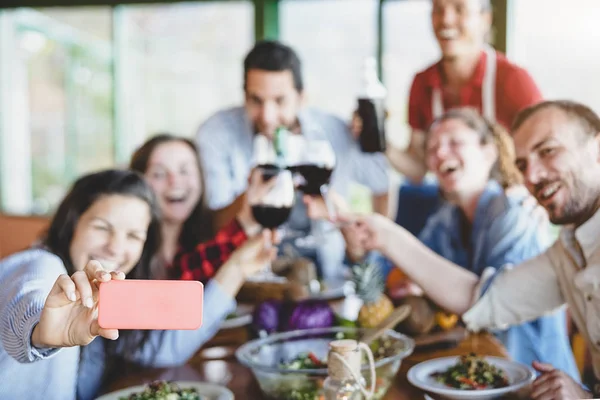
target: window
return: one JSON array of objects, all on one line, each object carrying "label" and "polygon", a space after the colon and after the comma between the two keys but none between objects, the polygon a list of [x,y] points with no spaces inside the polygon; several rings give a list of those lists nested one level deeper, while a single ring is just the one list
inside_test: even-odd
[{"label": "window", "polygon": [[122,58],[123,76],[121,80],[126,105],[123,109],[129,111],[124,117],[125,129],[141,142],[148,136],[161,131],[167,131],[186,136],[193,136],[200,123],[212,114],[222,108],[241,105],[243,100],[243,59],[254,42],[254,9],[251,1],[229,1],[225,2],[207,2],[123,7],[118,19],[122,20],[124,49],[120,54]]},{"label": "window", "polygon": [[[13,140],[5,140],[5,155],[19,157],[17,163],[22,165],[21,175],[10,172],[11,190],[4,193],[6,212],[47,213],[62,198],[67,187],[80,173],[113,166],[112,103],[112,58],[109,39],[111,28],[110,7],[66,9],[21,9],[9,13],[14,41],[6,44],[5,51],[9,48],[13,56],[5,60],[3,67],[13,72],[10,93],[18,93],[21,100],[12,106],[11,112],[20,116],[10,121],[7,132],[12,137],[18,136],[12,132],[19,132],[23,147],[21,152],[7,145]],[[13,183],[19,181],[30,182],[25,186],[17,186],[17,190],[13,190]]]},{"label": "window", "polygon": [[389,117],[387,125],[387,136],[391,143],[399,147],[404,147],[408,142],[409,135],[408,118],[408,101],[410,88],[413,79],[416,74],[439,59],[440,52],[433,33],[430,20],[431,6],[431,0],[406,0],[402,1],[389,1],[384,4],[384,42],[383,71],[384,83],[388,90],[387,106],[389,111]]},{"label": "window", "polygon": [[191,137],[201,122],[220,108],[241,104],[243,98],[242,85],[243,57],[254,42],[254,10],[252,1],[234,1],[110,7],[79,7],[36,9],[24,8],[0,12],[0,181],[2,185],[2,211],[14,214],[50,214],[75,178],[85,173],[109,167],[126,165],[133,150],[150,135],[163,131]]},{"label": "window", "polygon": [[[377,16],[378,0],[324,0],[314,1],[292,0],[282,0],[280,4],[280,39],[297,51],[302,62],[306,101],[307,105],[332,113],[349,122],[357,103],[357,97],[361,82],[363,61],[367,57],[375,56],[377,45]],[[371,210],[370,192],[365,188],[357,184],[350,187],[350,207],[357,211]]]},{"label": "window", "polygon": [[377,0],[323,0],[315,1],[283,0],[280,4],[280,36],[282,41],[291,46],[297,51],[303,64],[303,71],[308,105],[334,113],[345,120],[349,120],[356,105],[356,100],[361,81],[361,70],[364,58],[375,55],[377,42]]},{"label": "window", "polygon": [[510,1],[508,53],[509,57],[528,70],[540,87],[544,96],[550,99],[564,98],[574,100],[585,104],[600,112],[600,94],[597,89],[600,85],[600,54],[598,50],[600,43],[600,32],[597,27],[600,16],[600,8],[597,0],[575,0],[568,2],[557,0],[538,0],[514,1]]}]

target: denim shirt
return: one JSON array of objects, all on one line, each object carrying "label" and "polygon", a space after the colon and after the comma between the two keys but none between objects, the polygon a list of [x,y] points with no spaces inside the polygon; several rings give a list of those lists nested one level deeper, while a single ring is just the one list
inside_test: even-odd
[{"label": "denim shirt", "polygon": [[[507,196],[501,186],[495,181],[490,181],[478,202],[467,245],[461,237],[461,212],[457,206],[447,203],[431,216],[419,237],[422,242],[438,254],[480,276],[486,267],[505,268],[536,256],[546,250],[551,243],[548,221],[533,213],[535,204],[524,204],[527,194],[525,190],[519,190]],[[528,365],[537,360],[551,364],[567,373],[579,382],[581,380],[574,359],[567,335],[566,314],[563,309],[552,314],[495,333],[505,346],[513,359]]]}]

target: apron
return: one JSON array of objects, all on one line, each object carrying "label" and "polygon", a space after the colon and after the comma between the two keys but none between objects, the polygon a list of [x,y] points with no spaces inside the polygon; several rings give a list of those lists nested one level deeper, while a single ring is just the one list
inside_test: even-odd
[{"label": "apron", "polygon": [[[397,216],[397,221],[401,226],[409,227],[416,232],[420,232],[423,228],[427,219],[434,214],[443,200],[439,195],[439,190],[437,186],[437,182],[429,173],[426,178],[425,182],[417,184],[404,184],[402,190],[404,190],[406,196],[410,193],[416,193],[412,195],[415,199],[421,205],[418,214],[408,214],[403,221],[399,221]],[[482,88],[482,107],[483,115],[491,121],[495,121],[496,111],[495,105],[496,61],[496,51],[487,45],[484,50],[486,57],[486,69],[484,73]],[[441,90],[440,88],[434,88],[432,95],[432,112],[434,120],[438,118],[444,113],[444,109]],[[424,207],[425,202],[431,205]],[[437,198],[437,202],[433,201]]]},{"label": "apron", "polygon": [[[486,46],[485,50],[486,60],[486,69],[484,74],[482,90],[482,115],[491,121],[496,121],[495,93],[496,73],[496,53],[491,47]],[[439,117],[444,113],[444,109],[441,90],[440,88],[434,88],[432,95],[432,106],[433,120]]]}]

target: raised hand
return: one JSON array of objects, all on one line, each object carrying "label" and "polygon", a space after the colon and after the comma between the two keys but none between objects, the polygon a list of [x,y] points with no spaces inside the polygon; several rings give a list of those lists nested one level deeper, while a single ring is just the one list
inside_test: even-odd
[{"label": "raised hand", "polygon": [[336,220],[338,215],[343,214],[347,214],[349,211],[349,207],[343,198],[333,190],[329,190],[328,196],[334,209],[335,215],[331,215],[326,203],[322,196],[303,195],[303,201],[307,208],[307,214],[309,218],[314,220],[319,219],[327,219],[333,222]]},{"label": "raised hand", "polygon": [[248,184],[248,188],[246,192],[246,203],[251,205],[257,203],[274,187],[276,183],[276,179],[271,178],[269,179],[263,179],[263,175],[261,170],[258,168],[256,168],[251,171],[249,178]]},{"label": "raised hand", "polygon": [[250,239],[233,253],[227,263],[231,263],[238,266],[242,269],[244,277],[248,277],[253,275],[264,269],[265,265],[274,260],[277,254],[277,248],[272,244],[279,241],[275,233],[269,230],[263,230],[262,234]]},{"label": "raised hand", "polygon": [[357,246],[362,248],[366,251],[373,250],[384,251],[388,245],[386,241],[387,236],[385,232],[388,226],[395,223],[386,217],[379,214],[374,213],[366,216],[341,216],[337,219],[343,224],[342,233],[346,239],[348,246]]},{"label": "raised hand", "polygon": [[363,123],[361,118],[358,113],[358,111],[355,111],[352,116],[351,121],[349,127],[350,131],[355,139],[358,139],[360,135],[362,129],[362,125]]},{"label": "raised hand", "polygon": [[248,187],[245,195],[245,199],[236,217],[248,236],[253,236],[261,231],[261,227],[253,217],[251,209],[252,205],[258,203],[274,186],[277,180],[272,178],[264,181],[261,170],[256,168],[251,171],[248,181]]},{"label": "raised hand", "polygon": [[97,335],[114,340],[118,338],[118,330],[100,328],[97,321],[98,313],[97,307],[98,297],[98,290],[100,283],[109,281],[113,279],[120,280],[126,279],[124,273],[113,271],[106,271],[98,261],[90,261],[82,271],[77,271],[71,276],[64,274],[58,277],[47,298],[38,323],[32,334],[32,344],[37,347],[44,348],[53,348],[79,346],[88,345]]}]

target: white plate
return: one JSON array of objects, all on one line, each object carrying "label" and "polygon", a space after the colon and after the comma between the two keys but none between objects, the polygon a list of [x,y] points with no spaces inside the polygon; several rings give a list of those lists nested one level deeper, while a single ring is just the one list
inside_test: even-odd
[{"label": "white plate", "polygon": [[324,281],[323,283],[325,287],[318,292],[310,293],[309,298],[317,300],[333,300],[346,297],[355,294],[355,287],[353,282],[346,280],[332,280]]},{"label": "white plate", "polygon": [[489,363],[501,369],[505,372],[509,382],[509,386],[504,388],[491,389],[485,390],[463,390],[450,388],[434,379],[431,375],[436,372],[442,372],[457,362],[460,357],[446,357],[431,360],[420,363],[412,367],[408,372],[407,377],[410,383],[419,388],[425,391],[437,394],[449,399],[462,400],[481,400],[494,399],[512,392],[515,392],[532,382],[535,378],[535,373],[532,369],[525,365],[512,361],[495,357],[482,357]]},{"label": "white plate", "polygon": [[[234,400],[234,395],[230,390],[222,386],[210,383],[187,381],[177,381],[171,383],[176,383],[181,389],[190,388],[195,388],[201,396],[205,396],[210,400]],[[142,392],[148,385],[139,385],[107,394],[95,399],[98,400],[117,400],[122,397],[126,397],[134,393]]]},{"label": "white plate", "polygon": [[252,322],[252,318],[253,306],[246,304],[239,304],[236,310],[236,317],[224,320],[221,324],[220,329],[228,329],[240,327],[250,324]]}]

